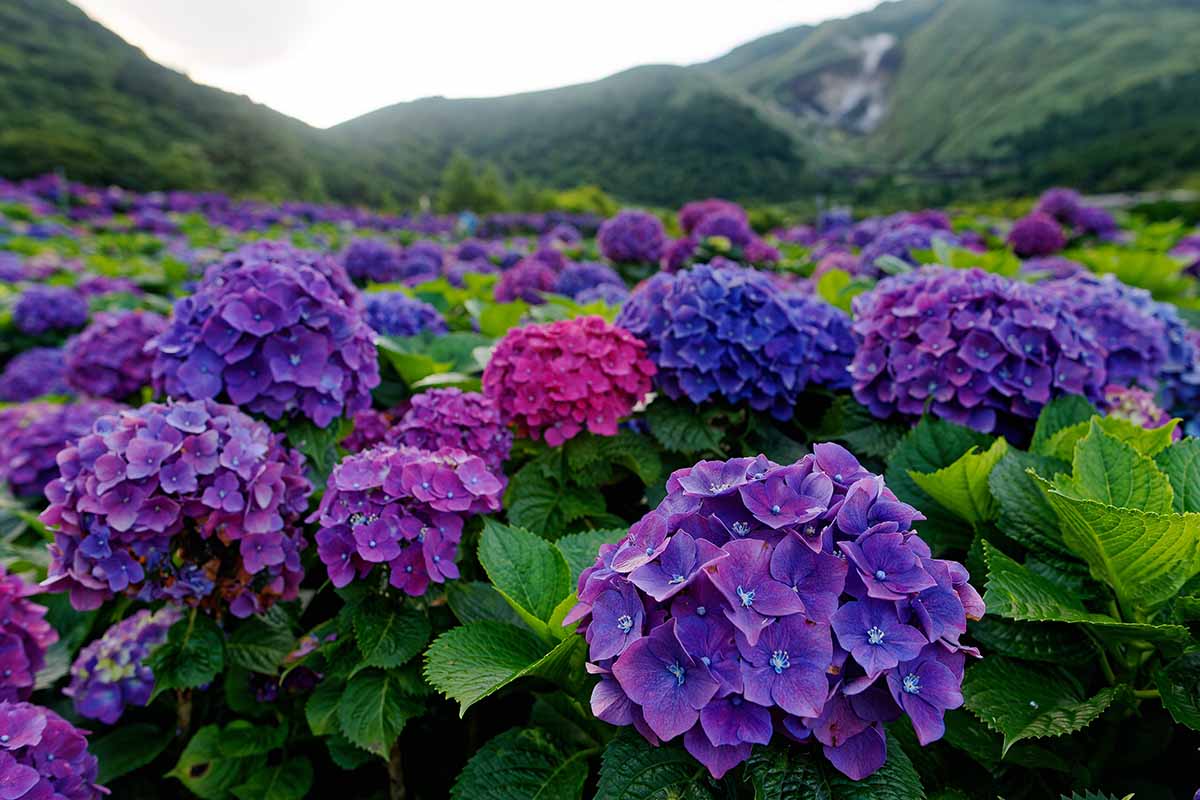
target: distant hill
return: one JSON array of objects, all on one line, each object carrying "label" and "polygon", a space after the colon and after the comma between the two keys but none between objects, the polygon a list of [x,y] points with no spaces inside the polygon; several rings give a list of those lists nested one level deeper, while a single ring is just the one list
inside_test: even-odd
[{"label": "distant hill", "polygon": [[58,166],[79,179],[120,182],[137,188],[218,186],[232,191],[353,201],[410,203],[435,190],[444,166],[456,150],[496,165],[509,179],[526,178],[553,188],[592,182],[628,201],[667,204],[711,193],[757,201],[789,200],[816,192],[870,196],[914,190],[933,198],[967,192],[1031,192],[1064,181],[1098,191],[1171,184],[1200,169],[1200,146],[1194,133],[1200,120],[1200,4],[1192,0],[899,0],[847,19],[793,28],[752,41],[713,61],[689,67],[645,66],[584,85],[490,99],[427,99],[386,107],[322,132],[236,95],[201,86],[153,62],[63,0],[0,0],[0,174],[23,176]]}]

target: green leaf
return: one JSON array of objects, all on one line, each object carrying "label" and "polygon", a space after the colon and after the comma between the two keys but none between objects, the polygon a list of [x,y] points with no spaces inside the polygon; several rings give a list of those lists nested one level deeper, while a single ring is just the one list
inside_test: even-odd
[{"label": "green leaf", "polygon": [[1155,461],[1160,469],[1168,476],[1174,491],[1173,509],[1179,513],[1200,513],[1200,439],[1189,437],[1173,444],[1156,455]]},{"label": "green leaf", "polygon": [[[1097,413],[1097,409],[1085,398],[1079,395],[1065,395],[1053,400],[1044,407],[1039,415],[1030,447],[1030,451],[1044,456],[1054,456],[1054,450],[1048,446],[1051,438],[1062,430],[1088,421]],[[1064,460],[1070,462],[1069,454]]]},{"label": "green leaf", "polygon": [[1081,730],[1101,715],[1125,688],[1121,687],[1105,688],[1091,698],[1084,698],[1075,682],[1060,671],[1042,666],[1032,666],[993,655],[974,665],[966,671],[963,683],[964,706],[990,728],[1004,736],[1002,755],[1021,740],[1061,736]]},{"label": "green leaf", "polygon": [[254,672],[270,675],[274,675],[285,657],[295,648],[296,638],[288,628],[268,625],[258,618],[252,618],[239,626],[226,643],[226,655],[229,663]]},{"label": "green leaf", "polygon": [[223,757],[238,758],[266,754],[273,750],[283,746],[287,739],[288,725],[285,719],[279,726],[260,725],[244,720],[234,720],[222,729],[219,751]]},{"label": "green leaf", "polygon": [[115,728],[110,732],[89,742],[88,751],[98,758],[99,766],[96,782],[103,785],[150,763],[172,743],[170,734],[152,725],[141,723],[132,723]]},{"label": "green leaf", "polygon": [[340,458],[337,446],[342,436],[341,427],[337,419],[325,428],[319,428],[307,419],[288,423],[285,433],[289,446],[304,454],[309,472],[309,477],[315,486],[325,486],[328,476]]},{"label": "green leaf", "polygon": [[1056,558],[1075,557],[1062,540],[1058,518],[1035,479],[1028,471],[1032,469],[1038,474],[1051,477],[1060,472],[1069,472],[1069,464],[1053,458],[1011,448],[993,469],[989,477],[989,488],[998,505],[997,527],[1015,541],[1036,553],[1051,554]]},{"label": "green leaf", "polygon": [[408,349],[409,345],[404,340],[382,335],[376,338],[376,346],[378,354],[387,361],[406,384],[411,386],[418,381],[431,375],[451,371],[453,364],[443,361],[436,361],[427,354],[420,352],[413,352]]},{"label": "green leaf", "polygon": [[307,758],[292,758],[273,766],[267,766],[253,772],[245,782],[231,790],[239,800],[302,800],[307,796],[312,784],[313,776],[312,766]]},{"label": "green leaf", "polygon": [[541,477],[531,477],[524,480],[513,482],[505,499],[508,520],[513,525],[547,537],[562,531],[567,523],[560,507],[561,486]]},{"label": "green leaf", "polygon": [[[1139,452],[1149,457],[1153,457],[1171,443],[1178,420],[1174,420],[1158,428],[1147,429],[1118,417],[1094,417],[1093,420],[1108,434],[1129,444]],[[1090,430],[1092,419],[1063,429],[1054,434],[1041,450],[1046,454],[1068,461],[1072,460],[1075,446]]]},{"label": "green leaf", "polygon": [[391,746],[408,720],[421,714],[423,710],[421,705],[403,694],[399,682],[389,673],[377,670],[369,670],[355,675],[348,683],[339,703],[338,718],[342,731],[352,743],[381,757],[387,758]]},{"label": "green leaf", "polygon": [[484,582],[452,581],[447,584],[446,594],[447,602],[460,623],[465,624],[486,620],[496,621],[516,625],[521,625],[521,619],[505,599],[489,584]]},{"label": "green leaf", "polygon": [[490,740],[472,756],[456,780],[450,795],[452,800],[568,800],[581,797],[588,772],[587,753],[567,754],[543,732],[535,728],[509,730]]},{"label": "green leaf", "polygon": [[710,411],[702,413],[698,407],[679,404],[660,394],[646,409],[645,418],[652,435],[667,450],[690,455],[719,450],[721,442],[721,431],[712,424],[714,414]]},{"label": "green leaf", "polygon": [[841,774],[815,748],[800,749],[790,745],[756,746],[745,766],[746,775],[754,791],[754,800],[922,800],[926,796],[916,770],[900,744],[889,734],[887,738],[887,760],[880,769],[860,781],[854,781]]},{"label": "green leaf", "polygon": [[211,683],[224,667],[224,637],[212,619],[194,610],[191,614],[176,622],[169,631],[167,641],[152,652],[147,661],[155,676],[154,697],[167,690],[192,688]]},{"label": "green leaf", "polygon": [[429,639],[431,630],[430,623],[424,613],[406,606],[399,606],[383,597],[373,595],[353,609],[351,617],[363,666],[387,668],[398,667],[422,651]]},{"label": "green leaf", "polygon": [[1170,481],[1155,465],[1154,461],[1141,454],[1131,445],[1107,433],[1100,427],[1098,419],[1092,419],[1087,435],[1076,443],[1073,456],[1073,475],[1071,479],[1061,478],[1054,483],[1061,489],[1082,499],[1089,499],[1118,508],[1128,508],[1167,514],[1172,508],[1173,491]]},{"label": "green leaf", "polygon": [[522,529],[509,527],[487,518],[480,538],[478,557],[493,585],[510,603],[526,623],[536,632],[543,636],[547,634],[546,623],[561,600],[571,592],[569,567],[561,552],[550,542]]},{"label": "green leaf", "polygon": [[221,731],[217,725],[210,725],[200,728],[188,743],[175,766],[166,776],[176,778],[191,792],[204,800],[223,800],[231,789],[242,781],[245,773],[261,760],[255,759],[228,758],[222,755],[220,749]]},{"label": "green leaf", "polygon": [[992,470],[1007,451],[1007,441],[998,437],[987,450],[982,452],[973,447],[948,466],[931,473],[908,470],[909,477],[927,494],[940,504],[961,518],[976,526],[994,518],[997,512],[996,503],[989,489],[988,478]]},{"label": "green leaf", "polygon": [[325,739],[330,758],[338,767],[344,770],[354,770],[363,766],[371,760],[371,755],[366,751],[357,747],[353,744],[340,733],[336,733]]},{"label": "green leaf", "polygon": [[1195,730],[1200,730],[1200,651],[1192,651],[1174,660],[1155,673],[1155,681],[1161,696],[1162,702],[1176,722]]},{"label": "green leaf", "polygon": [[705,768],[698,762],[678,743],[653,747],[631,728],[622,728],[610,742],[603,753],[595,800],[716,800],[717,796]]},{"label": "green leaf", "polygon": [[507,303],[490,303],[484,306],[478,317],[480,333],[486,336],[497,338],[504,336],[510,329],[519,325],[521,319],[529,310],[529,305],[521,300]]},{"label": "green leaf", "polygon": [[550,652],[549,646],[528,630],[499,622],[483,621],[451,629],[437,638],[426,652],[424,674],[429,683],[446,696],[460,703],[460,717],[473,704],[497,691],[522,675]]},{"label": "green leaf", "polygon": [[321,736],[331,734],[338,730],[338,704],[342,696],[345,686],[336,681],[327,678],[319,684],[310,696],[305,705],[305,715],[311,731],[314,735]]},{"label": "green leaf", "polygon": [[594,564],[598,556],[600,545],[619,542],[628,532],[624,529],[602,529],[570,534],[557,540],[555,544],[565,558],[570,570],[570,586],[575,586],[582,571]]},{"label": "green leaf", "polygon": [[623,466],[639,478],[643,484],[655,484],[662,476],[662,462],[660,454],[650,438],[626,429],[621,429],[616,436],[599,437],[602,455],[608,460]]},{"label": "green leaf", "polygon": [[816,289],[819,296],[830,304],[840,309],[848,314],[852,312],[851,308],[853,299],[860,294],[870,289],[873,285],[871,281],[853,278],[849,273],[841,269],[833,269],[824,273],[816,282]]},{"label": "green leaf", "polygon": [[970,624],[970,634],[989,655],[993,653],[1023,660],[1038,661],[1063,665],[1081,665],[1090,663],[1096,656],[1096,647],[1081,629],[1065,623],[1043,623],[1010,621],[992,614]]}]

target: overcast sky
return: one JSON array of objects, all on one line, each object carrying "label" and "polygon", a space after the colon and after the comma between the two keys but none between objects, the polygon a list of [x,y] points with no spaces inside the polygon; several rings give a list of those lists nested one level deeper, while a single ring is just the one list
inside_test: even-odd
[{"label": "overcast sky", "polygon": [[260,0],[73,0],[79,7],[157,61],[184,72],[197,81],[241,94],[319,127],[329,126],[392,103],[434,95],[453,97],[496,96],[593,80],[644,63],[693,63],[713,58],[750,39],[787,27],[856,13],[878,5],[878,0],[610,0],[596,4],[570,0]]}]

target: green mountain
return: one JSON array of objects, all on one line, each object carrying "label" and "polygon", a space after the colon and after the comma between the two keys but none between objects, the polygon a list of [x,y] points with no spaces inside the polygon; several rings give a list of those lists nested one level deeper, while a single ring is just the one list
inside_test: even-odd
[{"label": "green mountain", "polygon": [[322,131],[159,66],[63,0],[0,0],[0,174],[20,176],[57,168],[83,180],[122,183],[136,188],[217,187],[245,193],[407,204],[435,191],[445,165],[456,151],[495,165],[510,180],[524,178],[552,188],[591,182],[628,201],[667,204],[711,193],[749,200],[781,201],[820,193],[875,198],[904,194],[934,201],[962,194],[1033,191],[1061,181],[1097,191],[1172,184],[1200,170],[1200,147],[1193,132],[1200,121],[1200,5],[1193,0],[896,0],[854,17],[786,30],[743,45],[714,61],[689,67],[646,66],[588,84],[498,98],[453,100],[432,98],[390,106]]}]

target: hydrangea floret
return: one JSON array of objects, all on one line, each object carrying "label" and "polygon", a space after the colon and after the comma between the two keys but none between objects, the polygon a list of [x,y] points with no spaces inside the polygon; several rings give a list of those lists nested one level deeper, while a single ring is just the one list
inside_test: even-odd
[{"label": "hydrangea floret", "polygon": [[46,650],[59,639],[58,635],[45,619],[47,608],[28,599],[39,592],[38,587],[18,574],[10,574],[4,565],[0,563],[0,701],[27,700],[34,690],[37,673],[44,667]]},{"label": "hydrangea floret", "polygon": [[0,796],[8,800],[98,800],[109,793],[97,784],[98,760],[87,749],[86,732],[77,728],[51,710],[30,703],[0,701]]}]

